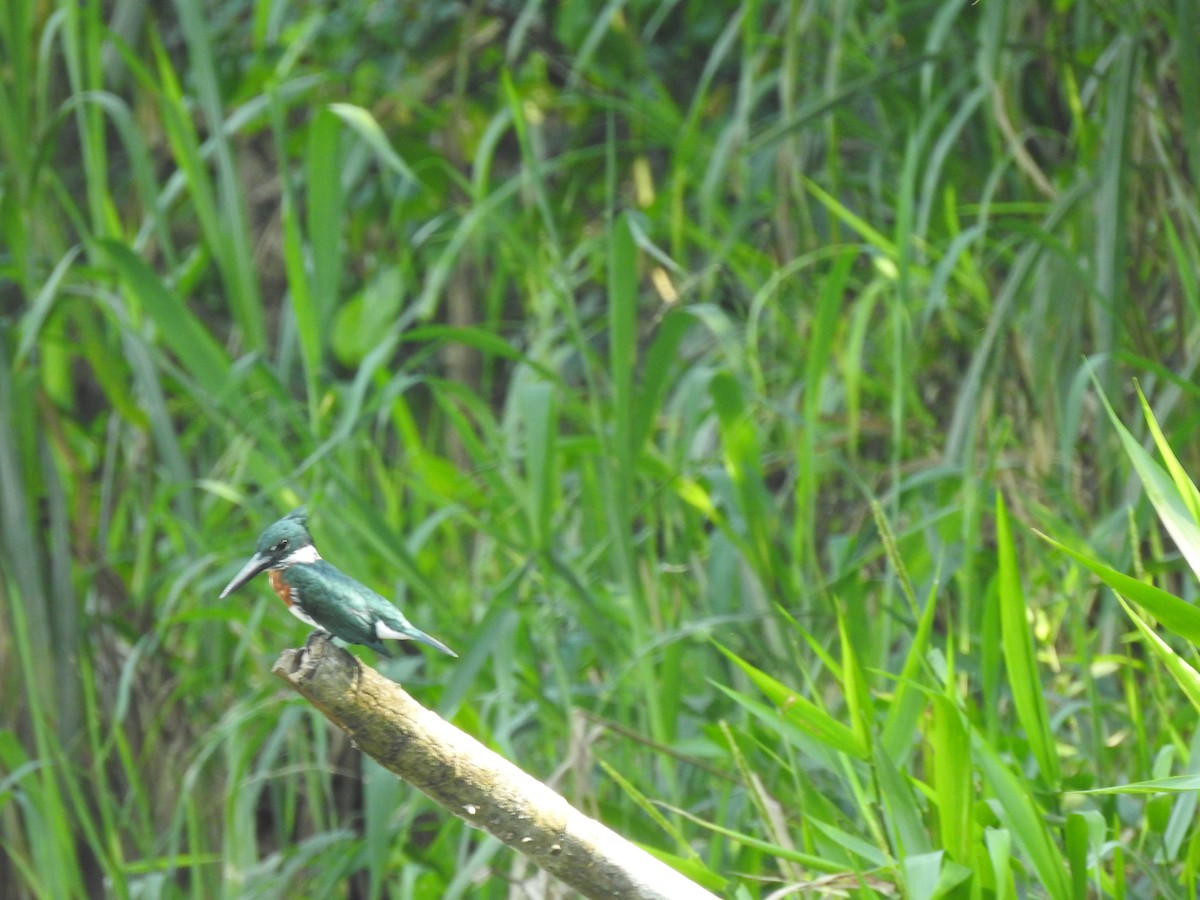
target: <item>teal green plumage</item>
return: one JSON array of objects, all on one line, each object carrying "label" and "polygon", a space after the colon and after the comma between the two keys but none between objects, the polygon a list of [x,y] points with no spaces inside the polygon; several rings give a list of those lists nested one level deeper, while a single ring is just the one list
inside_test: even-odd
[{"label": "teal green plumage", "polygon": [[386,656],[391,655],[376,632],[378,622],[399,633],[453,655],[445,645],[414,627],[390,601],[322,559],[312,563],[290,566],[281,570],[280,576],[291,589],[293,604],[322,628],[347,643],[362,644]]},{"label": "teal green plumage", "polygon": [[349,643],[365,645],[386,656],[391,656],[383,639],[418,641],[449,655],[456,656],[446,645],[417,628],[387,599],[339,570],[321,558],[307,529],[305,512],[301,507],[273,524],[260,535],[254,554],[220,594],[224,598],[262,572],[268,572],[272,588],[294,615],[311,626]]}]

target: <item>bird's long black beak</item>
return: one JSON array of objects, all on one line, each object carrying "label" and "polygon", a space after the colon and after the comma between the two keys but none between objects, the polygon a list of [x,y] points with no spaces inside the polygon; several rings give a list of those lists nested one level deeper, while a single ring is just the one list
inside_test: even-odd
[{"label": "bird's long black beak", "polygon": [[270,561],[263,553],[255,553],[219,595],[219,599],[223,599],[228,595],[242,586],[256,576],[267,569],[270,565]]}]

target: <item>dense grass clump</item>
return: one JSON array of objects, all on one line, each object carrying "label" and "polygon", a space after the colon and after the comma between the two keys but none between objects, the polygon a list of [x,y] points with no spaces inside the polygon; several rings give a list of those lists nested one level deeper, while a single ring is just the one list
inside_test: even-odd
[{"label": "dense grass clump", "polygon": [[321,552],[462,652],[462,659],[366,657],[454,722],[718,894],[744,898],[837,890],[856,897],[1195,896],[1200,845],[1195,819],[1200,678],[1193,669],[1200,542],[1194,374],[1200,330],[1200,22],[1192,3],[1033,2],[474,4],[115,3],[59,2],[0,10],[0,806],[0,883],[27,897],[499,897],[553,892],[518,858],[378,770],[268,674],[276,654],[305,635],[263,586],[216,599],[264,524],[305,501]]}]

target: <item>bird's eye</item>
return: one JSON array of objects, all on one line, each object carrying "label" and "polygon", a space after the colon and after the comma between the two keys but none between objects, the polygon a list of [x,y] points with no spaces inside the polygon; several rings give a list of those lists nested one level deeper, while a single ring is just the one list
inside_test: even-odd
[{"label": "bird's eye", "polygon": [[279,541],[275,547],[275,551],[280,551],[284,550],[288,547],[289,543],[288,539],[284,539]]}]

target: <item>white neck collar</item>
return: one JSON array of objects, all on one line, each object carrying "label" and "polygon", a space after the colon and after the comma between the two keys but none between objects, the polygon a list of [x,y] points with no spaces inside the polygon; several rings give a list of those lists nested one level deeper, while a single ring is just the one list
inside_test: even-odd
[{"label": "white neck collar", "polygon": [[322,559],[314,545],[310,544],[298,549],[283,559],[279,565],[284,568],[297,564],[310,564]]}]

